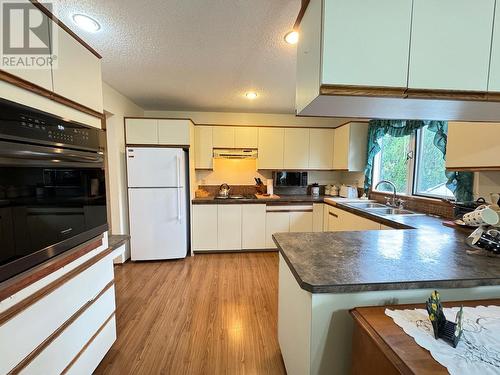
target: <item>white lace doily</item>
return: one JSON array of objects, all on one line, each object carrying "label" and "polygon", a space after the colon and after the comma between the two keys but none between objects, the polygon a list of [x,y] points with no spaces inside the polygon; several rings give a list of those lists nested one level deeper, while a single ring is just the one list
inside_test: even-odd
[{"label": "white lace doily", "polygon": [[[456,349],[443,340],[434,338],[432,326],[426,310],[422,309],[404,310],[385,310],[385,314],[391,317],[397,325],[401,327],[408,335],[414,338],[418,345],[428,350],[434,359],[447,368],[450,374],[485,375],[500,375],[500,306],[479,306],[477,307],[463,307],[463,335]],[[456,314],[459,310],[459,306],[452,308],[444,308],[446,319],[454,322]]]}]

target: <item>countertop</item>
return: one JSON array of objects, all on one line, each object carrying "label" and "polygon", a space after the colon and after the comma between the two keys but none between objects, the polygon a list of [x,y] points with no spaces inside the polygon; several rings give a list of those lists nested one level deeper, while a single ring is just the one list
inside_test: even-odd
[{"label": "countertop", "polygon": [[226,199],[217,199],[213,196],[202,198],[194,198],[192,201],[193,204],[260,204],[258,203],[267,204],[277,204],[275,205],[284,204],[307,203],[329,203],[325,200],[332,200],[337,202],[348,201],[359,201],[359,199],[351,199],[325,196],[321,195],[317,197],[313,197],[310,195],[279,195],[279,198],[262,198]]},{"label": "countertop", "polygon": [[466,254],[468,247],[464,242],[466,235],[459,231],[442,225],[442,219],[425,215],[381,217],[338,203],[337,207],[395,228],[405,229],[348,232],[296,233],[278,233],[273,236],[279,250],[302,289],[314,293],[341,293],[386,290],[431,288],[457,288],[500,284],[500,259],[496,258]]}]

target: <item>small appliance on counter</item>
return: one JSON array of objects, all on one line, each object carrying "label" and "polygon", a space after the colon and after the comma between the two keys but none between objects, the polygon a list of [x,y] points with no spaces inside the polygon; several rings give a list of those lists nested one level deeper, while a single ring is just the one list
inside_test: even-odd
[{"label": "small appliance on counter", "polygon": [[218,194],[216,198],[225,199],[229,198],[231,189],[227,183],[224,183],[220,185]]},{"label": "small appliance on counter", "polygon": [[339,190],[339,196],[345,198],[354,199],[358,198],[358,191],[356,187],[355,186],[347,185],[342,184]]}]

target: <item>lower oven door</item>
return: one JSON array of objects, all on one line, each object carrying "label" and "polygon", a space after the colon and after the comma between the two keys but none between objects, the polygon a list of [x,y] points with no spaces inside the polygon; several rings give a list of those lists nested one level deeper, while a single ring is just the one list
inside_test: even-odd
[{"label": "lower oven door", "polygon": [[68,150],[67,149],[0,142],[0,209],[0,282],[26,270],[78,245],[102,233],[107,230],[106,198],[105,177],[102,155],[96,153]]}]

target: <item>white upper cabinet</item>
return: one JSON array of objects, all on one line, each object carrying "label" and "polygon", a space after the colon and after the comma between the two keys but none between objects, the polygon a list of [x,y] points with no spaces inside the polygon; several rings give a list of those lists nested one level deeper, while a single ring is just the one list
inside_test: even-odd
[{"label": "white upper cabinet", "polygon": [[158,122],[158,144],[169,145],[184,146],[190,144],[190,129],[191,121],[183,119],[159,119]]},{"label": "white upper cabinet", "polygon": [[[410,36],[412,0],[379,0],[375,1],[357,0],[324,0],[323,49],[322,58],[323,64],[321,83],[325,84],[385,87],[406,87],[407,81],[408,56]],[[441,25],[436,23],[436,28]]]},{"label": "white upper cabinet", "polygon": [[[53,91],[52,80],[52,74],[50,66],[39,69],[21,69],[17,68],[10,69],[4,65],[2,65],[4,71],[50,91]],[[53,50],[50,42],[49,31],[50,27],[52,27],[51,20],[42,12],[31,3],[28,1],[23,1],[29,7],[30,15],[34,20],[38,17],[43,20],[41,25],[46,25],[46,27],[37,31],[38,34],[42,34],[40,40],[41,46],[48,43],[47,48]],[[33,15],[36,14],[36,17]]]},{"label": "white upper cabinet", "polygon": [[414,0],[409,71],[409,88],[428,89],[487,91],[488,75],[495,0]]},{"label": "white upper cabinet", "polygon": [[92,53],[64,30],[58,27],[57,40],[57,56],[57,66],[53,70],[53,87],[55,93],[98,112],[103,112],[103,104],[101,66],[100,59]]},{"label": "white upper cabinet", "polygon": [[288,128],[284,130],[284,158],[283,165],[284,169],[308,169],[309,165],[309,129],[296,129]]},{"label": "white upper cabinet", "polygon": [[309,138],[309,169],[326,170],[331,170],[333,167],[333,158],[334,136],[334,129],[310,129]]},{"label": "white upper cabinet", "polygon": [[283,169],[284,145],[284,128],[259,128],[258,143],[258,169]]},{"label": "white upper cabinet", "polygon": [[195,168],[200,169],[213,169],[213,128],[210,126],[195,126]]},{"label": "white upper cabinet", "polygon": [[213,126],[213,148],[235,148],[235,128],[226,126]]},{"label": "white upper cabinet", "polygon": [[234,127],[234,148],[258,148],[258,128],[254,127]]},{"label": "white upper cabinet", "polygon": [[158,120],[154,119],[147,119],[142,118],[138,119],[126,119],[126,144],[158,144]]},{"label": "white upper cabinet", "polygon": [[492,44],[491,57],[490,69],[489,74],[489,82],[488,91],[493,92],[500,92],[500,1],[496,1],[496,7],[494,25]]},{"label": "white upper cabinet", "polygon": [[363,171],[366,166],[368,123],[360,123],[352,122],[335,129],[333,159],[333,169],[347,171]]}]

